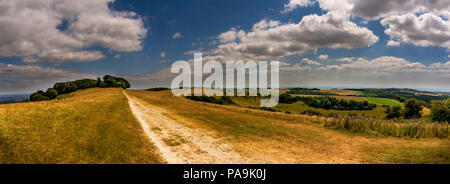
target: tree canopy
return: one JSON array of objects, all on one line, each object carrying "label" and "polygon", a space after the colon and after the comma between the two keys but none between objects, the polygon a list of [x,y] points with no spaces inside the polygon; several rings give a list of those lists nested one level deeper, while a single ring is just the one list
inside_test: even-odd
[{"label": "tree canopy", "polygon": [[54,99],[58,97],[59,95],[71,93],[77,90],[81,89],[96,88],[96,87],[101,88],[121,88],[126,89],[131,87],[129,82],[123,78],[114,77],[114,76],[107,75],[103,77],[103,81],[99,76],[97,80],[91,79],[84,79],[72,81],[64,82],[59,82],[54,84],[53,88],[49,88],[46,92],[40,90],[30,95],[30,101],[41,101]]}]

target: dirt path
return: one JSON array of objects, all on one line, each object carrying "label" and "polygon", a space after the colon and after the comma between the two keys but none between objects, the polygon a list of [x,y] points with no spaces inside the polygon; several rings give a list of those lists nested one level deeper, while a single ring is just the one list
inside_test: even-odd
[{"label": "dirt path", "polygon": [[196,164],[211,163],[220,164],[231,163],[235,164],[240,163],[251,163],[251,160],[243,157],[237,153],[229,146],[219,139],[217,139],[208,133],[203,131],[189,128],[180,124],[175,121],[170,119],[154,108],[149,104],[137,98],[130,96],[124,90],[124,94],[128,99],[130,107],[134,115],[142,126],[146,134],[152,141],[159,150],[166,161],[171,164]]}]

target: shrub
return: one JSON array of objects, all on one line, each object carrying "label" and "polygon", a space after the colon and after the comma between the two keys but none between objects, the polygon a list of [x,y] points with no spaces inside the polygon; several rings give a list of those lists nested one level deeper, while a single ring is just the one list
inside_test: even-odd
[{"label": "shrub", "polygon": [[402,117],[403,116],[402,109],[400,106],[395,106],[391,107],[389,105],[385,111],[387,120],[388,119],[398,119]]},{"label": "shrub", "polygon": [[372,118],[350,117],[344,118],[336,118],[325,120],[324,126],[328,128],[350,131],[350,132],[367,134],[389,136],[397,137],[420,138],[439,138],[444,139],[448,138],[450,131],[448,124],[431,123],[427,123],[419,120],[409,120],[410,122],[395,123],[389,121]]},{"label": "shrub", "polygon": [[40,93],[34,93],[30,95],[30,101],[44,101],[49,100],[51,99],[45,96]]},{"label": "shrub", "polygon": [[162,87],[158,88],[152,88],[145,90],[148,91],[163,91],[170,90],[170,89],[165,87]]},{"label": "shrub", "polygon": [[106,83],[107,87],[112,87],[112,88],[116,87],[120,87],[124,89],[130,88],[131,86],[128,81],[122,78],[119,78],[108,75],[107,75],[103,77],[103,81]]},{"label": "shrub", "polygon": [[405,109],[404,116],[406,119],[417,118],[421,118],[421,112],[423,108],[423,107],[418,100],[414,99],[409,99],[405,101]]},{"label": "shrub", "polygon": [[432,121],[439,122],[450,122],[450,104],[448,99],[447,102],[433,102],[432,108],[431,111],[431,115]]},{"label": "shrub", "polygon": [[308,110],[303,111],[301,114],[305,115],[320,116],[323,114],[321,113],[320,112],[308,109]]},{"label": "shrub", "polygon": [[235,104],[230,97],[226,96],[223,96],[219,98],[215,97],[203,96],[187,96],[186,98],[194,101],[198,101],[210,103],[224,105],[233,105]]},{"label": "shrub", "polygon": [[360,102],[352,100],[346,100],[342,99],[338,100],[337,98],[325,96],[317,97],[292,96],[289,94],[285,93],[285,94],[280,95],[279,102],[282,103],[292,104],[298,101],[302,101],[303,102],[309,106],[317,108],[329,109],[344,110],[372,110],[376,108],[376,104],[372,104],[367,102],[368,101]]},{"label": "shrub", "polygon": [[335,118],[340,116],[336,113],[330,113],[329,112],[328,117],[335,117]]},{"label": "shrub", "polygon": [[45,92],[45,96],[49,98],[50,99],[54,99],[59,95],[57,91],[55,89],[51,88],[50,88]]}]

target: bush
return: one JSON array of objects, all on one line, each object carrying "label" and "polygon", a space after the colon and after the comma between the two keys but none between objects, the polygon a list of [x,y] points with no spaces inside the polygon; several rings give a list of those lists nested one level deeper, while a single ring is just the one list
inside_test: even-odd
[{"label": "bush", "polygon": [[434,102],[432,106],[431,113],[431,117],[433,121],[438,122],[450,122],[450,103],[448,103],[450,100],[447,100],[447,102]]},{"label": "bush", "polygon": [[323,114],[317,111],[312,110],[308,109],[310,110],[306,110],[301,113],[301,114],[305,115],[320,116]]},{"label": "bush", "polygon": [[423,108],[423,107],[418,100],[414,99],[409,99],[405,101],[405,108],[404,117],[407,119],[417,118],[421,118],[421,112]]},{"label": "bush", "polygon": [[279,102],[282,103],[292,104],[298,101],[302,101],[306,104],[311,107],[327,109],[346,110],[372,110],[376,108],[376,104],[372,104],[367,102],[367,101],[362,102],[351,100],[346,100],[342,99],[338,100],[337,98],[325,96],[326,97],[311,97],[295,96],[295,97],[285,93],[285,94],[280,95],[280,99]]},{"label": "bush", "polygon": [[103,77],[103,81],[106,83],[107,87],[112,87],[112,88],[116,87],[120,87],[124,89],[130,88],[131,87],[129,83],[129,82],[122,78],[118,78],[108,75],[107,75]]},{"label": "bush", "polygon": [[50,88],[45,92],[45,96],[49,98],[50,99],[54,99],[59,95],[57,91],[55,89],[51,88]]},{"label": "bush", "polygon": [[44,101],[49,100],[51,99],[45,96],[41,93],[34,93],[30,95],[30,101]]},{"label": "bush", "polygon": [[224,105],[233,105],[235,104],[230,97],[226,96],[223,96],[219,98],[215,97],[203,96],[187,96],[186,98],[194,101],[198,101],[210,103]]},{"label": "bush", "polygon": [[350,117],[344,118],[335,118],[325,121],[324,126],[328,128],[336,129],[341,130],[346,130],[351,132],[358,133],[389,136],[397,137],[420,138],[434,138],[447,139],[450,133],[450,129],[448,124],[431,123],[427,123],[420,120],[408,120],[412,122],[396,123],[384,120],[376,119],[372,118]]},{"label": "bush", "polygon": [[387,120],[388,119],[398,119],[402,117],[403,116],[402,109],[400,106],[395,106],[391,107],[389,105],[385,111]]},{"label": "bush", "polygon": [[152,88],[145,90],[148,91],[163,91],[170,90],[170,89],[165,87],[162,87],[158,88]]},{"label": "bush", "polygon": [[328,117],[332,117],[336,118],[340,116],[336,113],[330,113],[329,112]]}]

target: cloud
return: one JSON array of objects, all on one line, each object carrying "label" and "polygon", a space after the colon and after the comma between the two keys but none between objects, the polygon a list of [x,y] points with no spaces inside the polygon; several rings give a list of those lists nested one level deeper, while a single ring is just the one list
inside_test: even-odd
[{"label": "cloud", "polygon": [[425,72],[427,67],[419,62],[411,62],[404,59],[390,56],[384,56],[369,60],[362,58],[358,58],[354,60],[349,62],[349,58],[342,59],[348,62],[343,64],[337,65],[329,65],[317,68],[317,70],[325,70],[323,71],[332,70],[346,70],[369,71],[393,72]]},{"label": "cloud", "polygon": [[114,55],[115,60],[116,59],[118,59],[122,56],[119,54],[118,54]]},{"label": "cloud", "polygon": [[160,56],[161,58],[165,58],[166,57],[166,53],[165,52],[161,52]]},{"label": "cloud", "polygon": [[313,65],[318,66],[322,65],[322,64],[316,61],[311,60],[307,58],[303,58],[300,63],[300,64],[305,65]]},{"label": "cloud", "polygon": [[431,13],[426,13],[419,16],[410,13],[410,14],[391,16],[382,20],[381,24],[389,28],[384,31],[388,35],[393,39],[400,40],[401,42],[413,44],[417,46],[434,46],[450,48],[450,22],[438,16]]},{"label": "cloud", "polygon": [[436,62],[438,63],[434,63],[429,66],[428,67],[428,68],[433,69],[450,69],[450,61],[448,61],[444,63]]},{"label": "cloud", "polygon": [[387,44],[387,46],[394,47],[396,47],[400,45],[401,44],[397,41],[393,40],[389,40]]},{"label": "cloud", "polygon": [[178,32],[176,33],[171,37],[174,39],[182,38],[184,36],[180,33],[182,32]]},{"label": "cloud", "polygon": [[328,59],[328,55],[321,55],[317,58],[320,60],[327,60]]},{"label": "cloud", "polygon": [[3,93],[26,93],[34,91],[38,89],[46,89],[56,82],[60,81],[64,81],[77,79],[84,78],[95,78],[97,75],[82,73],[78,73],[78,72],[52,68],[39,66],[35,65],[18,65],[6,64],[0,63],[0,91]]},{"label": "cloud", "polygon": [[285,8],[282,12],[283,13],[291,12],[292,11],[299,7],[304,7],[312,5],[315,2],[311,0],[290,0],[289,3],[284,5],[284,9]]},{"label": "cloud", "polygon": [[22,57],[25,61],[32,62],[42,61],[51,62],[80,61],[80,62],[97,60],[106,57],[99,51],[93,51],[88,49],[92,47],[102,47],[112,51],[123,52],[138,51],[142,49],[142,41],[146,36],[147,30],[144,26],[141,18],[133,12],[117,11],[110,9],[109,4],[114,0],[79,0],[75,1],[67,0],[48,0],[44,1],[24,0],[18,1],[0,1],[0,57]]},{"label": "cloud", "polygon": [[380,20],[383,25],[387,27],[386,33],[392,40],[388,42],[388,46],[398,46],[402,43],[409,43],[418,46],[433,46],[450,48],[450,1],[446,0],[393,0],[291,0],[286,6],[286,10],[291,11],[298,7],[310,6],[318,2],[321,9],[337,14],[348,17],[360,17],[366,20]]},{"label": "cloud", "polygon": [[237,38],[245,36],[245,32],[241,30],[239,31],[238,31],[234,28],[230,28],[232,29],[228,31],[221,34],[217,37],[221,43],[226,43],[235,41]]},{"label": "cloud", "polygon": [[352,15],[353,15],[373,20],[394,15],[399,15],[409,13],[427,12],[431,12],[437,14],[447,13],[450,8],[450,1],[446,0],[407,0],[409,1],[401,0],[378,0],[374,1],[362,0],[352,0],[353,7],[351,10]]},{"label": "cloud", "polygon": [[[315,53],[318,48],[326,47],[333,48],[345,48],[350,49],[363,47],[371,45],[378,41],[378,37],[373,34],[368,28],[360,27],[346,18],[329,12],[324,15],[312,15],[304,16],[302,20],[298,23],[281,24],[278,22],[263,20],[257,23],[250,32],[242,33],[235,41],[221,44],[213,52],[220,55],[238,56],[242,59],[250,59],[254,60],[271,58],[276,59],[295,54],[302,55],[309,53]],[[230,38],[225,41],[233,40]]]},{"label": "cloud", "polygon": [[345,57],[337,59],[337,61],[342,62],[349,63],[355,61],[355,58],[353,57]]}]

